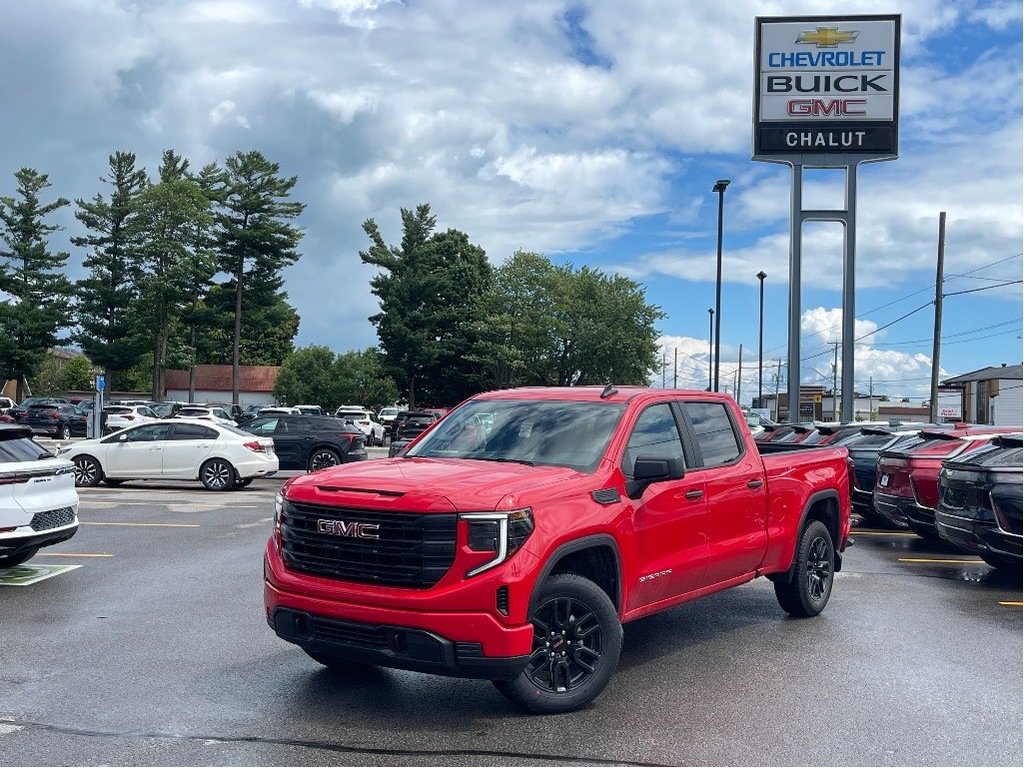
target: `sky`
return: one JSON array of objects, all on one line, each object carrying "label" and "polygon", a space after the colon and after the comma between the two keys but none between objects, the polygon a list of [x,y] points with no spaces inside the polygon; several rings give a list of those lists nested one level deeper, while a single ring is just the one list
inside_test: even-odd
[{"label": "sky", "polygon": [[[391,244],[401,238],[399,210],[429,202],[439,229],[462,229],[496,267],[518,249],[542,253],[554,261],[636,279],[666,316],[657,324],[664,367],[652,374],[652,384],[704,389],[709,371],[709,309],[715,306],[719,178],[732,181],[724,194],[720,382],[734,391],[742,346],[741,403],[758,392],[759,272],[764,271],[763,391],[786,390],[791,169],[751,160],[754,37],[756,17],[901,14],[899,159],[863,165],[857,173],[854,387],[878,395],[926,399],[929,390],[940,211],[946,213],[941,378],[1022,360],[1022,290],[1022,264],[1022,3],[970,0],[763,2],[740,0],[652,0],[648,2],[399,0],[49,0],[6,6],[0,32],[1,95],[6,118],[0,126],[0,195],[14,194],[14,172],[27,165],[49,175],[52,195],[78,199],[106,193],[107,156],[118,149],[137,153],[139,165],[155,175],[162,150],[173,147],[195,167],[255,148],[298,180],[292,199],[303,201],[301,259],[285,271],[285,290],[302,319],[295,346],[326,345],[338,353],[375,346],[373,272],[358,256],[369,244],[361,224],[372,217]],[[830,386],[842,322],[842,227],[814,222],[804,227],[801,299],[801,381]],[[841,208],[844,186],[842,171],[813,171],[804,174],[805,208]],[[51,248],[69,251],[68,275],[81,278],[83,252],[68,241],[83,230],[68,207],[52,219],[65,228],[52,237]]]}]

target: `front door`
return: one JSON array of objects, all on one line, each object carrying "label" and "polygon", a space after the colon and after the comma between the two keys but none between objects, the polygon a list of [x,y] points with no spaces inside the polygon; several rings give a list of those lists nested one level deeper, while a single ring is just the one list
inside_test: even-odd
[{"label": "front door", "polygon": [[167,424],[147,424],[127,430],[113,438],[106,439],[112,443],[104,467],[105,474],[112,477],[141,478],[159,478],[162,474],[164,438],[171,427]]},{"label": "front door", "polygon": [[[627,587],[628,601],[627,610],[659,602],[693,590],[703,583],[707,562],[707,541],[706,530],[707,504],[703,476],[687,470],[683,479],[652,483],[634,503],[633,522],[636,536],[638,571],[630,577],[635,581]],[[632,478],[634,461],[640,456],[683,459],[684,454],[679,425],[670,403],[651,405],[641,412],[634,425],[623,454],[621,466],[628,482]]]}]

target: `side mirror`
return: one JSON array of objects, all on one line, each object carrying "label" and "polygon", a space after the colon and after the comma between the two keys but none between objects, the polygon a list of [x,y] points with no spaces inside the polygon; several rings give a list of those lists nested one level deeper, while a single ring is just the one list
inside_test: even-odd
[{"label": "side mirror", "polygon": [[633,499],[639,498],[648,485],[657,482],[682,479],[685,475],[685,468],[681,457],[661,457],[653,455],[644,454],[637,457],[634,463],[632,480],[627,483],[627,495]]}]

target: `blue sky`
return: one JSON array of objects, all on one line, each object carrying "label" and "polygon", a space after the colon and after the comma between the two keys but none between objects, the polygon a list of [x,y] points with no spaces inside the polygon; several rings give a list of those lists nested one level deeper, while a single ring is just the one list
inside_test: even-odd
[{"label": "blue sky", "polygon": [[[51,1],[9,7],[0,34],[0,60],[10,76],[0,86],[8,115],[0,131],[0,194],[11,194],[15,170],[27,165],[49,174],[56,194],[87,199],[100,191],[108,153],[130,149],[152,173],[165,147],[184,153],[197,166],[255,147],[300,180],[294,196],[307,204],[301,260],[286,272],[286,288],[302,319],[297,345],[324,344],[339,352],[376,345],[369,271],[357,256],[368,245],[360,225],[373,216],[390,242],[400,238],[398,209],[429,201],[441,227],[461,228],[499,264],[518,248],[636,278],[668,316],[659,325],[663,349],[681,387],[707,386],[709,307],[714,307],[718,177],[732,180],[725,197],[721,379],[730,384],[743,345],[743,400],[757,391],[758,271],[765,270],[765,388],[776,358],[786,359],[790,169],[750,160],[754,27],[756,16],[902,14],[900,159],[861,167],[858,177],[857,267],[855,381],[858,390],[921,399],[929,388],[933,307],[892,322],[933,300],[939,212],[946,211],[946,292],[987,288],[944,301],[942,376],[1021,360],[1022,286],[989,287],[1022,278],[1021,2],[638,2],[508,2],[356,0],[234,0],[76,3]],[[802,379],[831,384],[832,345],[841,328],[841,231],[838,225],[809,225],[804,233]],[[842,199],[841,176],[823,172],[805,176],[807,207],[835,207]],[[70,275],[80,277],[82,253],[66,241],[81,230],[67,210],[53,245],[71,251]]]}]

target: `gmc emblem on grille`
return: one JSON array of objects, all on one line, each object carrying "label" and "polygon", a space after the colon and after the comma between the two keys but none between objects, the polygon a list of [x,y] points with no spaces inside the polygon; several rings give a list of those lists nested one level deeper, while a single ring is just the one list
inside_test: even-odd
[{"label": "gmc emblem on grille", "polygon": [[335,520],[317,519],[317,530],[321,533],[338,536],[366,539],[379,539],[378,531],[379,525],[375,524],[339,521]]}]

